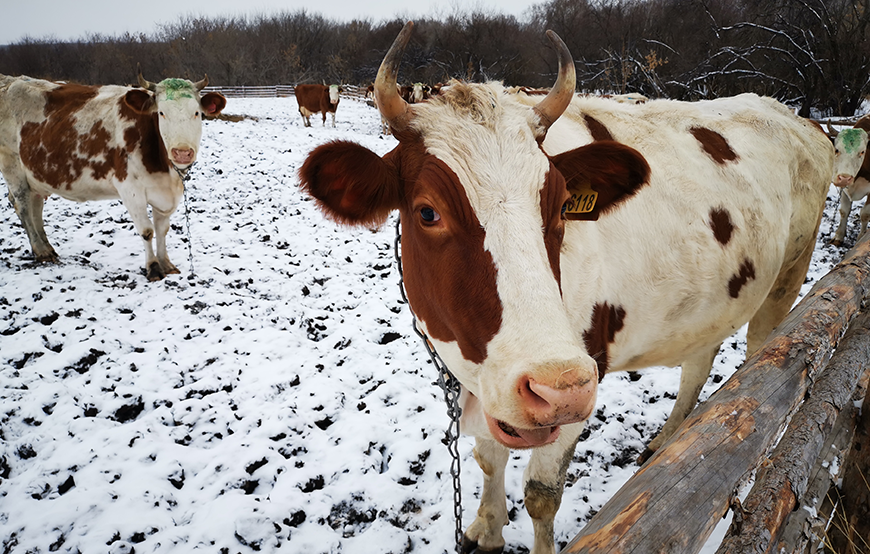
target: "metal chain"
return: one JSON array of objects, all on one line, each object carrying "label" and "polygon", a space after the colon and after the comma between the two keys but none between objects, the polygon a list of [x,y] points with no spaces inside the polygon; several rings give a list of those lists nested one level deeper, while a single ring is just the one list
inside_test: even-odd
[{"label": "metal chain", "polygon": [[438,373],[437,383],[443,391],[450,423],[447,430],[447,447],[452,459],[450,471],[453,484],[453,491],[455,526],[455,550],[457,554],[461,554],[463,538],[460,472],[460,460],[458,444],[460,417],[462,412],[459,402],[461,387],[459,380],[451,374],[428,338],[419,327],[416,317],[411,309],[405,292],[401,256],[401,237],[400,218],[397,218],[394,252],[399,274],[399,286],[402,299],[409,307],[413,322],[413,328],[416,334],[421,338],[432,361]]},{"label": "metal chain", "polygon": [[192,248],[192,237],[189,217],[190,211],[188,200],[188,188],[186,184],[191,178],[190,170],[193,166],[193,163],[184,170],[182,170],[173,164],[171,164],[182,181],[186,224],[188,243],[190,272],[191,276],[195,276]]}]

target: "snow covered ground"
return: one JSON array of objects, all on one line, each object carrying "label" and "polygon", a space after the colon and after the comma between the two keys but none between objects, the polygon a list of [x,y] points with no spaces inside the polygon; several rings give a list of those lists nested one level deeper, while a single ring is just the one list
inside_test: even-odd
[{"label": "snow covered ground", "polygon": [[[58,265],[34,265],[23,230],[8,202],[0,204],[0,544],[3,553],[242,553],[281,550],[292,553],[440,553],[452,551],[453,517],[449,455],[442,441],[448,423],[441,390],[400,295],[394,260],[392,219],[381,231],[347,230],[326,221],[297,189],[296,171],[311,148],[332,138],[353,139],[382,154],[396,145],[392,137],[380,137],[378,112],[362,103],[344,99],[337,113],[337,127],[303,127],[293,98],[230,100],[225,113],[253,115],[257,120],[206,122],[201,156],[189,185],[188,223],[183,206],[174,217],[169,239],[170,254],[183,273],[153,284],[144,280],[142,246],[120,201],[74,204],[54,197],[45,205],[47,232],[63,262]],[[598,411],[590,421],[588,438],[578,445],[556,526],[557,544],[564,545],[637,468],[633,460],[667,418],[678,387],[678,371],[654,367],[636,374],[607,375],[600,388]],[[532,525],[523,507],[521,477],[528,455],[519,451],[512,455],[506,482],[511,523],[506,529],[507,552],[527,552]],[[805,293],[846,251],[825,245],[837,217],[832,189]],[[745,346],[742,331],[724,343],[701,399],[706,398],[741,364]],[[464,525],[473,520],[482,477],[471,455],[472,439],[461,438]]]}]

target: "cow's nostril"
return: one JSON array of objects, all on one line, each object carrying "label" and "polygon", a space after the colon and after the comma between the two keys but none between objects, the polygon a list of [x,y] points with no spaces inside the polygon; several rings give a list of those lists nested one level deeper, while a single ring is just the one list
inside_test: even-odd
[{"label": "cow's nostril", "polygon": [[530,377],[524,375],[519,382],[519,393],[527,408],[537,411],[550,410],[551,406],[549,401],[536,392]]}]

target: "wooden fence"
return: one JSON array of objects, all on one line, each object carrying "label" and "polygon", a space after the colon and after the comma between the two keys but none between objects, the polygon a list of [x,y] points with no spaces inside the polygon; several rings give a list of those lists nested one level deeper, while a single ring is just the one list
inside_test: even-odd
[{"label": "wooden fence", "polygon": [[[210,92],[218,92],[229,98],[275,98],[290,97],[295,95],[294,89],[294,85],[270,85],[266,86],[258,86],[206,87],[205,91]],[[341,85],[342,88],[341,97],[362,101],[365,96],[365,89],[355,85]]]},{"label": "wooden fence", "polygon": [[[870,365],[870,316],[863,311],[870,301],[870,235],[866,236],[806,295],[765,343],[710,399],[696,407],[672,438],[628,481],[565,548],[562,553],[658,553],[691,554],[699,552],[717,524],[731,508],[734,522],[716,554],[780,552],[807,554],[815,552],[837,503],[826,498],[833,482],[845,477],[859,455],[865,464],[840,489],[860,496],[858,504],[867,503],[870,491],[867,460],[870,448],[866,427],[858,427],[860,401],[864,398]],[[857,527],[857,552],[870,552],[865,541],[870,542],[870,505],[848,516]],[[754,477],[756,483],[742,503],[736,494]],[[853,457],[845,456],[855,436]],[[861,425],[867,426],[869,403]]]}]

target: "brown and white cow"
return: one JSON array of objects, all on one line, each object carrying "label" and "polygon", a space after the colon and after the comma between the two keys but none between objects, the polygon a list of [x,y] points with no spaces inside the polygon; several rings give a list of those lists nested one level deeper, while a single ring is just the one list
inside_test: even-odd
[{"label": "brown and white cow", "polygon": [[[870,157],[865,156],[868,145],[868,133],[870,133],[870,116],[864,116],[851,128],[844,129],[838,133],[834,141],[835,159],[832,177],[832,183],[840,189],[839,198],[839,209],[840,221],[834,236],[830,243],[838,246],[842,245],[845,238],[849,217],[853,202],[867,197],[870,193]],[[870,217],[870,204],[866,201],[860,212],[860,226],[858,238],[860,239],[866,231]]]},{"label": "brown and white cow", "polygon": [[[58,258],[45,233],[43,222],[44,200],[54,193],[69,200],[82,201],[121,198],[145,247],[147,279],[160,280],[167,274],[179,272],[169,259],[166,247],[166,235],[170,225],[169,220],[183,195],[184,186],[181,175],[196,161],[200,145],[203,114],[217,115],[224,107],[227,100],[218,93],[201,94],[208,77],[196,83],[181,79],[167,79],[156,84],[145,81],[139,73],[140,88],[61,84],[25,77],[0,76],[0,169],[7,184],[10,200],[27,233],[35,260],[53,262]],[[151,205],[153,224],[147,213]],[[152,245],[152,238],[156,244],[156,255]]]},{"label": "brown and white cow", "polygon": [[335,118],[336,110],[340,100],[341,87],[339,85],[301,84],[294,87],[294,94],[296,98],[300,114],[302,117],[304,126],[311,127],[310,116],[317,113],[322,113],[323,125],[325,126],[327,114],[330,114],[332,118],[332,127],[335,127]]},{"label": "brown and white cow", "polygon": [[300,169],[301,184],[331,219],[347,225],[372,225],[398,209],[401,219],[403,276],[410,306],[431,342],[463,387],[461,429],[477,438],[474,455],[485,475],[478,516],[465,531],[466,550],[497,551],[503,547],[502,527],[509,522],[504,495],[504,474],[510,448],[534,448],[524,475],[525,503],[535,529],[534,554],[554,553],[553,523],[576,442],[594,407],[600,378],[611,371],[682,365],[681,385],[673,412],[650,449],[657,450],[694,406],[721,342],[749,320],[748,351],[754,352],[791,307],[807,272],[831,174],[833,149],[822,130],[773,100],[751,95],[694,103],[657,100],[635,105],[576,95],[573,59],[561,39],[548,32],[559,53],[560,76],[546,98],[509,94],[500,83],[472,84],[453,82],[426,103],[410,106],[395,93],[396,72],[413,25],[407,23],[383,62],[376,81],[376,99],[400,144],[383,158],[356,143],[336,141],[314,148]]}]

